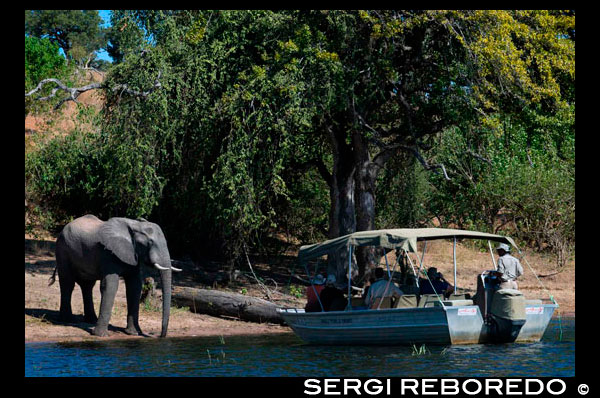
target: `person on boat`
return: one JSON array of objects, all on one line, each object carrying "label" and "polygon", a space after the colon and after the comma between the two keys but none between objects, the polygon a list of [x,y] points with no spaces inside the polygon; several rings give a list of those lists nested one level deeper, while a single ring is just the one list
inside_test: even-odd
[{"label": "person on boat", "polygon": [[322,311],[321,305],[319,302],[319,296],[322,291],[325,287],[325,277],[321,274],[317,274],[312,281],[312,285],[308,287],[306,291],[307,297],[307,303],[305,307],[305,312],[317,312]]},{"label": "person on boat", "polygon": [[345,297],[343,292],[335,286],[336,278],[334,274],[329,274],[327,278],[325,288],[321,291],[320,296],[321,303],[324,311],[341,311],[345,309],[347,305],[347,300]]},{"label": "person on boat", "polygon": [[375,283],[376,279],[374,277],[370,277],[364,286],[362,295],[362,299],[365,300],[371,285],[374,283]]},{"label": "person on boat", "polygon": [[417,284],[416,276],[408,274],[410,275],[406,275],[404,284],[400,285],[401,290],[406,294],[418,294],[420,293],[420,289],[418,285]]},{"label": "person on boat", "polygon": [[426,294],[442,294],[446,297],[450,295],[453,292],[454,288],[451,284],[446,281],[441,273],[437,271],[437,267],[429,267],[427,273],[427,279],[421,278],[419,283],[421,295]]},{"label": "person on boat", "polygon": [[499,289],[513,289],[517,290],[518,286],[516,282],[516,279],[523,274],[523,268],[519,260],[511,255],[510,254],[510,246],[501,242],[496,249],[499,256],[497,263],[497,273],[500,278],[500,282]]},{"label": "person on boat", "polygon": [[376,309],[378,305],[378,301],[386,297],[394,297],[398,298],[404,294],[403,291],[398,288],[393,281],[389,281],[384,278],[384,272],[383,268],[376,268],[374,272],[375,278],[375,282],[372,283],[365,298],[365,303],[367,308]]}]

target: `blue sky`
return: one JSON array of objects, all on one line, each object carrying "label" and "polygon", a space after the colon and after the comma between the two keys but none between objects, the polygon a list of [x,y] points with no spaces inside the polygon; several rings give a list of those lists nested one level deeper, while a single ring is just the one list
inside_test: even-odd
[{"label": "blue sky", "polygon": [[[99,10],[99,14],[102,18],[104,21],[104,27],[106,27],[110,26],[110,10]],[[105,50],[102,50],[97,53],[99,59],[105,60],[110,62],[114,61],[112,59]]]}]

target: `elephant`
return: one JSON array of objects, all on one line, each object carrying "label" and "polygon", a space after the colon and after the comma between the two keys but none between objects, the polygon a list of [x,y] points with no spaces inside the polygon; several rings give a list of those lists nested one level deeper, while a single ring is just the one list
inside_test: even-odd
[{"label": "elephant", "polygon": [[[157,224],[141,219],[136,220],[120,217],[114,217],[104,221],[89,213],[72,221],[63,228],[56,241],[56,267],[49,284],[54,283],[56,271],[58,273],[61,296],[60,309],[60,320],[65,321],[72,320],[71,296],[76,282],[82,290],[84,309],[84,321],[96,324],[92,333],[97,336],[106,336],[120,277],[125,280],[127,304],[127,324],[125,332],[134,335],[143,334],[139,325],[139,303],[142,287],[142,266],[154,267],[160,271],[163,293],[161,337],[166,337],[167,333],[170,311],[172,272],[182,271],[172,266],[169,252],[164,234]],[[101,300],[99,316],[94,311],[92,290],[97,280],[100,280]]]}]

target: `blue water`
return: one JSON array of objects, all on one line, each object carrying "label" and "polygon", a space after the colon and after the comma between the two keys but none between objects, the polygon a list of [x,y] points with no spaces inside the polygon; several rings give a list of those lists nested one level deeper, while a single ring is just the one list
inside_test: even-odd
[{"label": "blue water", "polygon": [[559,323],[556,319],[551,322],[542,340],[537,343],[528,343],[493,345],[443,346],[425,346],[425,354],[417,355],[414,347],[398,346],[381,347],[313,346],[304,343],[292,333],[279,335],[195,338],[142,339],[99,342],[61,343],[25,343],[25,376],[43,377],[70,376],[122,376],[289,376],[312,377],[320,375],[330,377],[395,377],[419,376],[436,377],[484,376],[549,377],[575,377],[575,319],[564,319]]}]

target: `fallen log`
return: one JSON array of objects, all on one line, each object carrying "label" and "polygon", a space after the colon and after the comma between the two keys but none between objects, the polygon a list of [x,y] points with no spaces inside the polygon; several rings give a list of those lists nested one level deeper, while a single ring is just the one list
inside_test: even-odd
[{"label": "fallen log", "polygon": [[284,324],[284,321],[276,311],[277,305],[266,300],[231,292],[207,289],[201,289],[186,287],[173,287],[172,301],[179,306],[188,306],[192,312],[218,316],[225,316],[236,317],[242,320],[263,323],[267,322],[271,323]]}]

